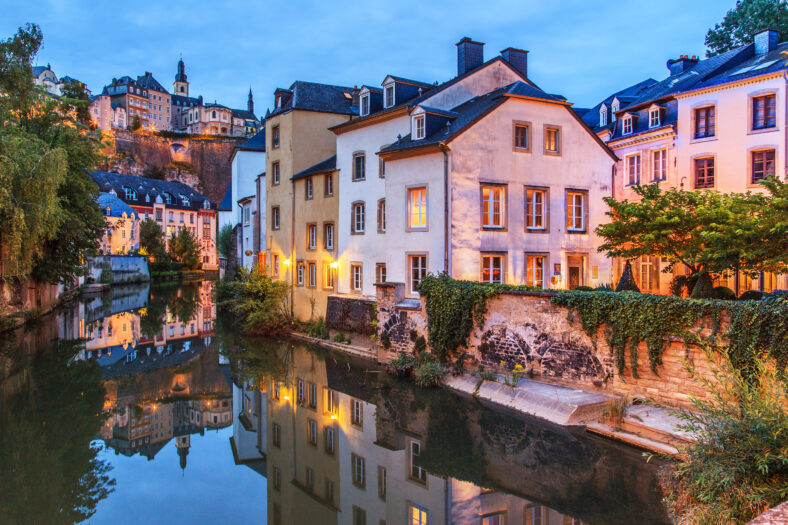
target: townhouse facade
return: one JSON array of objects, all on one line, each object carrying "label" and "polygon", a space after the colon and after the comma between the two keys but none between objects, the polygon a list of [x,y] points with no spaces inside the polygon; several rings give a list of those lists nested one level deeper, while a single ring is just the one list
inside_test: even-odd
[{"label": "townhouse facade", "polygon": [[140,221],[138,213],[118,197],[114,190],[110,189],[108,193],[101,193],[96,200],[98,205],[105,217],[107,228],[102,236],[99,246],[99,253],[113,255],[130,253],[139,248],[139,225]]},{"label": "townhouse facade", "polygon": [[[332,189],[331,195],[326,195],[325,188],[319,188],[317,177],[326,177],[325,170],[294,178],[294,176],[327,160],[336,153],[336,138],[328,128],[347,120],[355,113],[353,88],[297,81],[287,89],[276,89],[274,109],[266,118],[266,175],[265,179],[266,209],[266,266],[272,278],[285,280],[291,287],[290,305],[295,318],[306,320],[325,311],[327,296],[334,291],[327,280],[321,281],[320,269],[335,262],[333,252],[317,246],[326,247],[325,239],[314,241],[315,250],[310,249],[310,227],[318,238],[327,231],[326,223],[337,223],[336,213],[338,185]],[[298,284],[298,268],[306,272],[303,286]],[[306,198],[310,180],[312,188],[312,199]],[[324,277],[331,278],[330,272]]]},{"label": "townhouse facade", "polygon": [[166,243],[182,228],[187,228],[199,243],[203,270],[218,270],[218,260],[216,240],[217,230],[217,218],[216,204],[187,185],[180,183],[100,171],[94,171],[91,175],[101,191],[107,193],[113,190],[118,198],[131,207],[136,213],[140,220],[153,220],[163,230]]},{"label": "townhouse facade", "polygon": [[[637,184],[659,184],[663,189],[712,190],[727,193],[733,192],[764,191],[759,181],[769,175],[785,179],[786,118],[779,115],[786,115],[786,65],[780,53],[788,48],[788,44],[779,42],[779,35],[774,30],[766,30],[756,35],[752,43],[704,60],[684,55],[668,62],[669,76],[660,82],[646,83],[626,97],[614,113],[616,120],[603,127],[603,113],[592,110],[583,116],[619,158],[613,185],[614,198],[621,199],[638,198],[632,188]],[[656,257],[644,257],[632,262],[635,279],[642,291],[669,294],[671,279],[687,271],[680,264],[665,272],[670,262]],[[741,273],[731,273],[718,276],[717,284],[729,287],[739,294],[748,290],[771,290],[788,287],[788,277],[768,274],[753,278]],[[624,261],[614,261],[614,281],[622,274]]]},{"label": "townhouse facade", "polygon": [[[107,121],[102,116],[107,113],[106,107],[108,98],[110,108],[115,109],[121,107],[125,113],[126,126],[131,127],[136,118],[140,121],[142,129],[152,131],[172,129],[171,116],[172,97],[167,91],[153,76],[149,71],[133,80],[130,76],[114,78],[110,84],[104,87],[100,95],[92,100],[90,110],[94,118],[99,129],[111,129],[102,127],[107,125]],[[120,127],[119,122],[116,116],[115,121],[116,127]]]}]

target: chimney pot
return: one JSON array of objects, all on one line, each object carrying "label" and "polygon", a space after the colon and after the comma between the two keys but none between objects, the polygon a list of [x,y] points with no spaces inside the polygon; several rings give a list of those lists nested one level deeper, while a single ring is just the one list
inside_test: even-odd
[{"label": "chimney pot", "polygon": [[500,52],[502,58],[523,75],[527,77],[527,57],[528,51],[509,47]]},{"label": "chimney pot", "polygon": [[470,37],[465,37],[457,43],[458,75],[459,76],[472,69],[479,66],[484,62],[483,55],[483,51],[484,43],[473,41]]},{"label": "chimney pot", "polygon": [[754,35],[754,45],[755,49],[754,51],[755,55],[762,55],[774,50],[779,42],[779,32],[773,29],[764,29]]},{"label": "chimney pot", "polygon": [[679,58],[667,61],[667,67],[671,75],[674,75],[688,70],[695,66],[698,62],[698,58],[694,55],[691,59],[688,55],[680,55]]}]

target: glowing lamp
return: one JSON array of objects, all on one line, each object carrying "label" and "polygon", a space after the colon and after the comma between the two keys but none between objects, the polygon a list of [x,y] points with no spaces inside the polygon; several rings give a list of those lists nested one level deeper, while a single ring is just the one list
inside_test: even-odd
[{"label": "glowing lamp", "polygon": [[329,266],[333,269],[337,269],[339,265],[339,262],[337,261],[332,261]]},{"label": "glowing lamp", "polygon": [[283,265],[285,266],[289,266],[290,264],[290,259],[284,259],[283,261]]}]

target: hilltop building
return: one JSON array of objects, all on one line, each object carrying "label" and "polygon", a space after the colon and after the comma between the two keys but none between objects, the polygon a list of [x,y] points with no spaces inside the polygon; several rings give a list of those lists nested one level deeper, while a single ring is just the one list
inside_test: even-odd
[{"label": "hilltop building", "polygon": [[32,66],[34,84],[52,95],[59,96],[62,94],[62,90],[65,85],[74,82],[80,84],[85,88],[88,95],[91,95],[85,84],[80,81],[69,76],[58,78],[52,69],[50,63],[45,66]]}]

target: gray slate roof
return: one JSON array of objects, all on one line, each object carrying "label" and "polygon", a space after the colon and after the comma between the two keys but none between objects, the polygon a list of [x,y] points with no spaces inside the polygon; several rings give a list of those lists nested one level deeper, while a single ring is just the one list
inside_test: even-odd
[{"label": "gray slate roof", "polygon": [[357,113],[358,109],[352,107],[352,92],[354,88],[301,81],[295,81],[287,91],[292,92],[292,96],[286,98],[282,106],[273,110],[267,118],[296,109],[303,110],[352,115]]},{"label": "gray slate roof", "polygon": [[[596,132],[612,127],[613,122],[612,118],[611,107],[612,102],[616,97],[624,106],[641,95],[641,93],[657,82],[655,79],[649,78],[612,94],[607,97],[600,103],[582,113],[578,108],[574,108],[577,113],[582,115],[584,121]],[[606,126],[599,126],[599,112],[603,103],[608,109],[608,117]]]},{"label": "gray slate roof", "polygon": [[232,211],[232,185],[230,184],[227,189],[222,199],[217,208],[217,211]]},{"label": "gray slate roof", "polygon": [[169,93],[153,76],[150,72],[146,72],[144,76],[138,76],[136,82],[138,87],[163,93]]},{"label": "gray slate roof", "polygon": [[316,174],[323,173],[327,171],[331,171],[336,169],[336,154],[292,176],[290,180],[295,180]]},{"label": "gray slate roof", "polygon": [[262,128],[261,130],[248,140],[242,144],[235,147],[239,150],[250,151],[259,151],[264,152],[266,151],[265,138],[265,128]]},{"label": "gray slate roof", "polygon": [[[102,192],[108,192],[112,189],[122,201],[130,205],[145,206],[152,206],[157,195],[162,195],[162,199],[166,202],[165,193],[169,193],[171,197],[171,203],[166,206],[170,208],[196,211],[204,208],[204,204],[207,200],[211,209],[216,209],[216,205],[209,199],[187,185],[179,182],[161,180],[122,174],[111,172],[95,171],[90,174]],[[137,198],[133,200],[125,199],[125,187],[130,188],[136,192]],[[187,197],[189,204],[185,205],[181,197]],[[146,201],[146,194],[150,197],[149,202]]]}]

